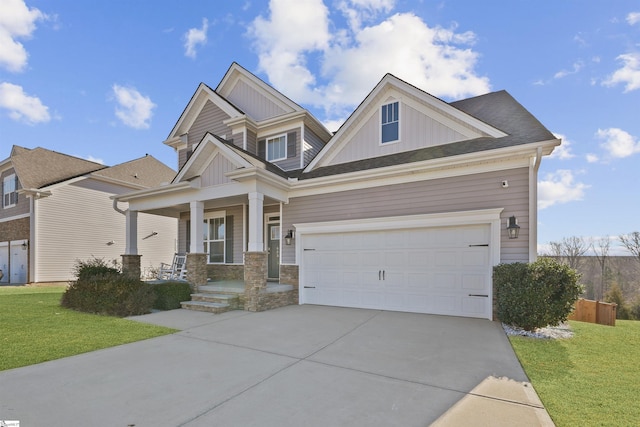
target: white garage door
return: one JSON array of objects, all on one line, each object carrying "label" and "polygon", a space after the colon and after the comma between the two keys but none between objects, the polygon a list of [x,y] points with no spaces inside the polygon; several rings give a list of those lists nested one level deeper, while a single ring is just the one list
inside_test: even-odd
[{"label": "white garage door", "polygon": [[308,234],[303,236],[301,299],[302,303],[474,317],[491,318],[491,267],[489,247],[490,225],[465,226],[319,234]]}]

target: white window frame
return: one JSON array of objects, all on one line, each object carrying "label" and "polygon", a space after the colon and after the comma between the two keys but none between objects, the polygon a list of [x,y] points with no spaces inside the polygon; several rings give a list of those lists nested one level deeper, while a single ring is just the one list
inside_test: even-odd
[{"label": "white window frame", "polygon": [[[272,137],[265,140],[265,156],[267,161],[272,162],[283,160],[287,159],[287,134],[282,134],[277,136]],[[283,156],[279,157],[274,157],[272,159],[269,151],[269,147],[270,143],[275,143],[275,141],[281,139],[284,145]]]},{"label": "white window frame", "polygon": [[[214,212],[205,212],[203,219],[205,223],[203,237],[203,250],[207,255],[207,264],[222,264],[226,263],[226,237],[227,233],[226,226],[226,211],[218,211]],[[209,230],[211,224],[211,220],[217,220],[221,218],[224,229],[223,238],[212,239]],[[211,244],[222,242],[222,261],[211,261]]]},{"label": "white window frame", "polygon": [[[381,106],[379,110],[380,120],[380,145],[384,145],[396,143],[400,141],[401,137],[401,128],[400,124],[401,118],[401,104],[399,100],[393,100],[393,101],[386,103]],[[383,139],[383,127],[393,123],[397,123],[398,129],[398,135],[396,139],[385,141]],[[385,119],[383,116],[383,108],[396,104],[397,104],[397,113],[398,119],[394,121],[390,121],[385,123]]]},{"label": "white window frame", "polygon": [[[8,208],[13,207],[17,205],[18,197],[18,192],[17,194],[18,187],[15,173],[5,177],[3,180],[3,193],[2,191],[3,208]],[[12,188],[8,188],[11,186]]]}]

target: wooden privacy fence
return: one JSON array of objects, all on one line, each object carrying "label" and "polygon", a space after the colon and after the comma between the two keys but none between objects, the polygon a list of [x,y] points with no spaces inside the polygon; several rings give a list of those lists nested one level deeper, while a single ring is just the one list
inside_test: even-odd
[{"label": "wooden privacy fence", "polygon": [[607,303],[591,300],[579,299],[576,303],[573,311],[567,319],[611,326],[615,326],[617,304],[613,303]]}]

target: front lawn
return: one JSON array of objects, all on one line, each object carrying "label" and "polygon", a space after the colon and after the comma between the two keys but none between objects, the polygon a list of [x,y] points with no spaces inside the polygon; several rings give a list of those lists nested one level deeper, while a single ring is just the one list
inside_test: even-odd
[{"label": "front lawn", "polygon": [[521,337],[510,337],[511,343],[530,380],[557,427],[572,426],[636,426],[640,417],[640,406],[637,401],[640,394],[640,322],[617,320],[615,327],[573,321],[569,322],[576,335],[570,339],[547,340]]},{"label": "front lawn", "polygon": [[146,324],[119,318],[87,314],[61,308],[59,304],[64,287],[0,287],[0,371],[33,364],[159,336],[175,332],[173,329]]}]

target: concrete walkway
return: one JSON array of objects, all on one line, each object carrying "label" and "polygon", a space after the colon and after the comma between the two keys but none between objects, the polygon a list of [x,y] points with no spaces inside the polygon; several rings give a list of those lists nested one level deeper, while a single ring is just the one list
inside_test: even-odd
[{"label": "concrete walkway", "polygon": [[219,315],[181,310],[138,316],[134,320],[173,327],[182,330],[175,334],[0,373],[0,420],[18,420],[25,426],[244,426],[425,426],[430,424],[452,426],[545,426],[553,424],[530,385],[499,323],[476,319],[304,305],[287,307],[260,313],[235,311]]}]

